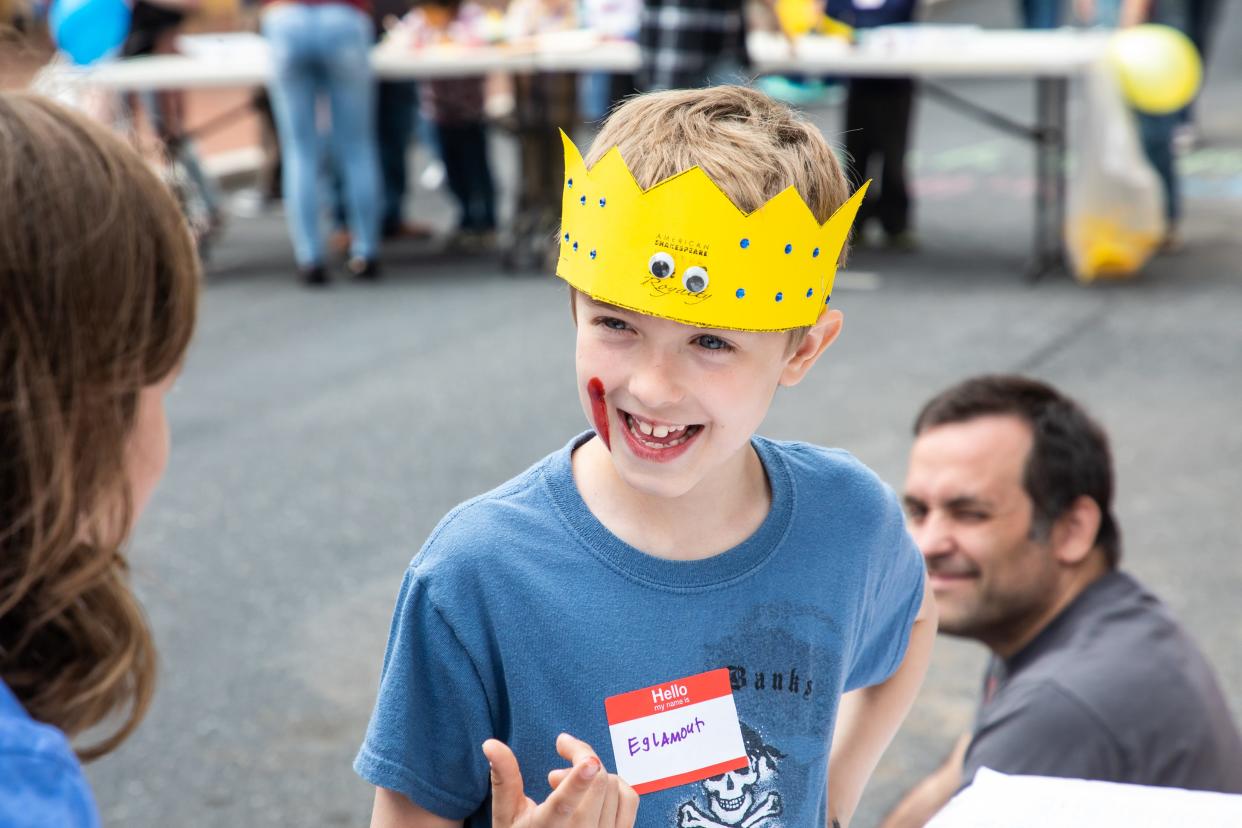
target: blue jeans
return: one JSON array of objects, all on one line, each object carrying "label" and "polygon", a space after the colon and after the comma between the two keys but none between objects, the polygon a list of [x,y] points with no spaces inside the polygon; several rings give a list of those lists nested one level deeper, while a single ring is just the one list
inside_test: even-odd
[{"label": "blue jeans", "polygon": [[1180,185],[1176,169],[1173,148],[1173,138],[1174,132],[1180,121],[1180,112],[1164,115],[1155,115],[1137,112],[1137,121],[1144,151],[1150,163],[1160,177],[1165,197],[1165,207],[1166,219],[1171,227],[1176,225],[1181,215]]},{"label": "blue jeans", "polygon": [[454,125],[436,125],[448,185],[461,206],[459,229],[467,231],[490,231],[496,229],[495,194],[487,150],[487,132],[482,122]]},{"label": "blue jeans", "polygon": [[[376,127],[382,191],[381,234],[385,237],[400,232],[404,222],[404,206],[408,181],[407,152],[418,121],[417,83],[413,81],[381,81],[377,84],[376,113]],[[332,166],[331,173],[333,208],[332,218],[336,228],[345,228],[347,221],[342,175]]]},{"label": "blue jeans", "polygon": [[1020,10],[1023,26],[1029,29],[1051,29],[1058,28],[1061,24],[1061,0],[1020,0]]},{"label": "blue jeans", "polygon": [[374,33],[370,17],[351,6],[335,3],[308,5],[291,3],[274,6],[263,13],[261,31],[272,47],[273,75],[269,86],[281,144],[283,197],[297,263],[305,268],[323,261],[323,238],[320,226],[319,175],[320,165],[317,103],[321,95],[326,95],[331,115],[331,143],[337,166],[343,176],[352,256],[371,259],[376,257],[380,222],[379,169],[375,130],[375,89],[368,57]]}]

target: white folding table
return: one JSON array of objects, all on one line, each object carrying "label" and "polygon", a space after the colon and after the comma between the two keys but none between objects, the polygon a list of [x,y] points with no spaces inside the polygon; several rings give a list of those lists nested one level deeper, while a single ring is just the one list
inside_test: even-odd
[{"label": "white folding table", "polygon": [[[1027,273],[1032,278],[1067,269],[1064,240],[1067,184],[1068,92],[1071,82],[1103,69],[1107,45],[1107,35],[1083,30],[1031,31],[987,30],[970,26],[903,26],[872,30],[854,47],[834,39],[810,36],[790,44],[783,36],[761,32],[751,33],[748,43],[755,73],[845,77],[910,77],[920,79],[922,91],[993,126],[1032,141],[1036,151],[1034,252]],[[567,32],[516,46],[462,47],[448,46],[409,50],[381,44],[371,54],[377,76],[394,80],[481,75],[493,72],[526,73],[565,71],[627,72],[639,68],[639,51],[634,43],[600,40],[589,32]],[[249,86],[264,85],[271,70],[265,43],[256,34],[183,37],[183,55],[142,57],[85,68],[64,68],[57,80],[119,91]],[[1023,124],[1008,114],[987,110],[934,82],[946,78],[1031,78],[1035,81],[1036,103],[1033,124]]]}]

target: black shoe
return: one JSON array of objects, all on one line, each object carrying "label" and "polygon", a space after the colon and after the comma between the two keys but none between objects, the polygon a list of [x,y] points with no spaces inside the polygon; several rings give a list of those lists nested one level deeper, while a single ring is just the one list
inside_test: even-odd
[{"label": "black shoe", "polygon": [[329,281],[325,268],[321,265],[315,265],[300,267],[298,272],[300,280],[304,285],[311,287],[323,287],[327,285]]},{"label": "black shoe", "polygon": [[378,260],[373,258],[363,258],[353,257],[347,263],[347,268],[351,275],[356,279],[366,281],[374,281],[379,279],[380,275],[380,269]]}]

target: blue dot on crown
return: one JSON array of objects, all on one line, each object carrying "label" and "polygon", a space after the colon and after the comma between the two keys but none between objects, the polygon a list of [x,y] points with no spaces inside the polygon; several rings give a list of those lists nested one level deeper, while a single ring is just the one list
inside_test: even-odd
[{"label": "blue dot on crown", "polygon": [[792,244],[787,243],[784,249],[784,253],[788,254],[792,253],[793,248]]},{"label": "blue dot on crown", "polygon": [[577,252],[579,245],[577,241],[576,241],[574,242],[573,243],[572,248],[574,252]]},{"label": "blue dot on crown", "polygon": [[778,292],[775,296],[775,301],[780,303],[783,299],[783,294],[782,292]]},{"label": "blue dot on crown", "polygon": [[568,187],[571,188],[573,187],[573,180],[571,177],[567,182]]},{"label": "blue dot on crown", "polygon": [[812,254],[814,258],[818,257],[820,253],[820,249],[817,247],[815,247]]},{"label": "blue dot on crown", "polygon": [[808,298],[812,297],[814,292],[812,288],[808,288],[806,293],[806,297]]},{"label": "blue dot on crown", "polygon": [[569,233],[565,233],[564,236],[564,241],[567,242],[571,239]]},{"label": "blue dot on crown", "polygon": [[605,207],[606,203],[606,198],[602,197],[599,200],[599,206],[601,207]]},{"label": "blue dot on crown", "polygon": [[594,250],[591,250],[589,255],[592,260],[596,259],[597,255],[597,251],[593,249]]},{"label": "blue dot on crown", "polygon": [[744,249],[748,248],[750,244],[750,240],[748,238],[744,238],[740,240],[740,247]]},{"label": "blue dot on crown", "polygon": [[739,287],[736,291],[736,297],[740,299],[745,296],[745,289]]},{"label": "blue dot on crown", "polygon": [[585,205],[586,201],[586,196],[584,195],[580,197],[580,204]]}]

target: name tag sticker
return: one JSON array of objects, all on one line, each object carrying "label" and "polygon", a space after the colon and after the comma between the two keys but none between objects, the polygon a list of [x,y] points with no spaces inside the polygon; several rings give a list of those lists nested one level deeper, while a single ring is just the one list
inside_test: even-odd
[{"label": "name tag sticker", "polygon": [[610,697],[605,703],[617,773],[641,795],[698,781],[744,767],[748,762],[727,669],[723,668]]}]

